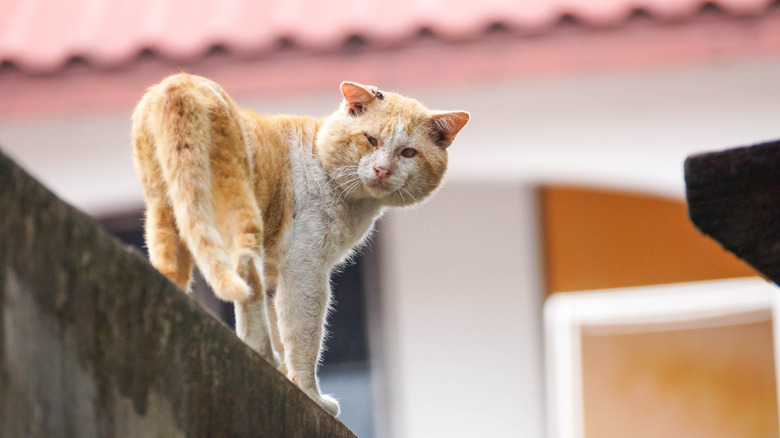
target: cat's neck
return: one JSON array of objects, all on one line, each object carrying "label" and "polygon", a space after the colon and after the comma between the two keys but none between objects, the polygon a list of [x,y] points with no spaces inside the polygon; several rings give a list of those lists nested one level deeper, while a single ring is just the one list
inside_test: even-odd
[{"label": "cat's neck", "polygon": [[347,206],[349,227],[351,232],[351,237],[347,243],[348,248],[356,249],[362,247],[370,238],[373,232],[375,223],[383,214],[386,208],[381,202],[373,199],[349,199],[344,201]]},{"label": "cat's neck", "polygon": [[346,199],[344,202],[353,213],[357,216],[367,217],[372,219],[381,215],[383,211],[387,208],[385,204],[378,200],[370,198],[363,198],[361,199]]},{"label": "cat's neck", "polygon": [[344,191],[331,182],[331,189],[336,196],[337,201],[341,203],[344,209],[350,223],[350,227],[359,234],[361,235],[371,229],[375,220],[381,216],[387,207],[382,201],[374,198],[353,198],[345,195]]}]

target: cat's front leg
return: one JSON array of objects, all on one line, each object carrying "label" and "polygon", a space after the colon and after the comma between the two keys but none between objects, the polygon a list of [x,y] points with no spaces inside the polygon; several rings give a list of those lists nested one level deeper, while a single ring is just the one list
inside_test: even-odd
[{"label": "cat's front leg", "polygon": [[335,399],[321,393],[317,376],[317,370],[324,334],[325,319],[330,299],[329,272],[314,266],[300,266],[282,274],[276,297],[276,307],[279,331],[284,348],[284,365],[286,366],[288,378],[332,415],[339,415],[339,405]]}]

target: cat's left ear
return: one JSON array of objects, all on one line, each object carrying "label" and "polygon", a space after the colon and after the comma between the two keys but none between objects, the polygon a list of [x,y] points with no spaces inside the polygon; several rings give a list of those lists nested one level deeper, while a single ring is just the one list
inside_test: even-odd
[{"label": "cat's left ear", "polygon": [[346,101],[346,110],[353,116],[357,116],[362,114],[367,106],[376,99],[382,100],[384,97],[381,91],[375,88],[351,82],[342,82],[341,87],[341,91]]},{"label": "cat's left ear", "polygon": [[434,126],[434,131],[433,135],[436,145],[444,149],[448,148],[459,132],[466,124],[470,118],[469,113],[461,111],[453,112],[433,112],[432,119]]}]

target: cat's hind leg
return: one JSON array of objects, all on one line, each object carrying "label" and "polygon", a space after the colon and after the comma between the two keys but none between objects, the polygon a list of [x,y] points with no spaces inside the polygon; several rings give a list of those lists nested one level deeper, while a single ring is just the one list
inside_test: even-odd
[{"label": "cat's hind leg", "polygon": [[[219,183],[213,179],[213,167],[224,155],[217,140],[226,126],[215,126],[218,116],[227,121],[231,103],[217,92],[216,85],[205,79],[183,74],[178,74],[170,77],[151,89],[139,104],[134,114],[134,130],[148,131],[148,135],[154,142],[153,154],[166,188],[180,235],[192,254],[203,275],[218,297],[227,301],[243,301],[251,295],[251,289],[238,273],[227,252],[223,234],[218,227],[214,188]],[[243,147],[243,143],[232,147]]]},{"label": "cat's hind leg", "polygon": [[164,202],[150,199],[147,203],[147,208],[145,218],[145,239],[152,265],[180,287],[184,291],[190,292],[189,287],[194,260],[191,254],[179,236],[171,207]]},{"label": "cat's hind leg", "polygon": [[[283,345],[279,331],[279,326],[275,302],[275,298],[278,284],[274,276],[274,280],[267,284],[266,289],[266,301],[268,318],[272,345],[273,345],[280,358],[283,358],[285,354],[284,345]],[[282,360],[281,363],[277,368],[283,374],[287,375],[287,369]]]},{"label": "cat's hind leg", "polygon": [[236,332],[240,339],[264,358],[272,365],[278,368],[281,364],[281,358],[272,345],[268,323],[268,314],[264,294],[259,297],[254,295],[249,299],[243,302],[238,302],[234,304],[235,308]]},{"label": "cat's hind leg", "polygon": [[[204,78],[181,73],[169,77],[151,89],[138,105],[134,114],[134,128],[138,161],[153,161],[158,165],[180,234],[208,283],[220,299],[237,303],[237,334],[270,362],[276,362],[269,334],[261,272],[262,220],[254,195],[250,150],[247,145],[240,113],[230,98],[216,83]],[[137,147],[154,143],[152,148]]]},{"label": "cat's hind leg", "polygon": [[244,175],[240,168],[232,166],[222,169],[216,165],[214,171],[215,185],[215,198],[220,226],[225,239],[229,244],[230,257],[238,273],[251,289],[252,293],[247,300],[235,302],[236,333],[243,341],[277,368],[281,363],[280,357],[273,348],[266,299],[265,283],[263,280],[262,219],[250,184],[251,178],[246,169]]},{"label": "cat's hind leg", "polygon": [[133,154],[135,168],[141,182],[146,203],[145,219],[144,224],[145,233],[144,237],[152,265],[182,289],[188,291],[191,274],[194,263],[193,257],[180,237],[178,229],[175,222],[174,213],[167,197],[166,188],[159,166],[154,157],[154,140],[142,120],[137,120],[133,128],[134,156]]}]

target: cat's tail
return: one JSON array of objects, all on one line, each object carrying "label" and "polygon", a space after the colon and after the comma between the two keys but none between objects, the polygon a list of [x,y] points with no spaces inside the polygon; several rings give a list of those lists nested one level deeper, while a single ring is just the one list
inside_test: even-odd
[{"label": "cat's tail", "polygon": [[242,301],[249,297],[251,289],[238,273],[230,258],[218,226],[212,194],[212,172],[210,160],[213,128],[210,116],[215,97],[214,93],[205,93],[201,84],[195,84],[191,75],[179,74],[169,78],[158,85],[159,98],[152,104],[160,105],[153,112],[158,116],[150,120],[152,134],[156,140],[156,156],[167,184],[174,215],[181,237],[187,245],[204,277],[219,298],[228,301]]}]

